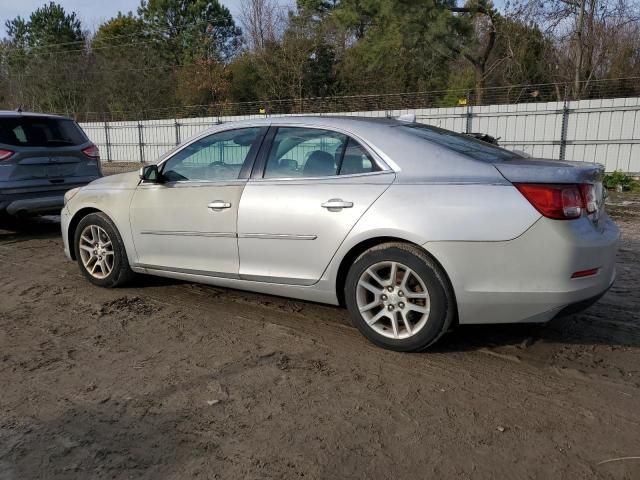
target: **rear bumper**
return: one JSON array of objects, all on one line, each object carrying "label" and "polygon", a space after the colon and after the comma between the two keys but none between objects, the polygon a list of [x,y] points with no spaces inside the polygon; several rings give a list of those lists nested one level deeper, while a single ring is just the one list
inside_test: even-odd
[{"label": "rear bumper", "polygon": [[611,285],[604,291],[594,296],[577,302],[566,306],[557,313],[555,317],[562,317],[578,313],[588,308],[597,302],[611,287],[613,284],[612,282]]},{"label": "rear bumper", "polygon": [[10,215],[45,213],[59,213],[60,209],[64,206],[64,194],[69,190],[73,188],[85,186],[88,182],[51,186],[20,188],[2,188],[2,183],[0,183],[0,211]]},{"label": "rear bumper", "polygon": [[[440,261],[452,282],[458,307],[459,323],[464,324],[535,322],[546,322],[559,315],[596,300],[608,290],[615,280],[615,261],[619,231],[615,223],[608,218],[601,219],[602,228],[598,229],[586,218],[570,221],[558,221],[542,218],[518,238],[503,242],[431,242],[424,247]],[[598,274],[582,278],[571,278],[573,273],[598,267]]]}]

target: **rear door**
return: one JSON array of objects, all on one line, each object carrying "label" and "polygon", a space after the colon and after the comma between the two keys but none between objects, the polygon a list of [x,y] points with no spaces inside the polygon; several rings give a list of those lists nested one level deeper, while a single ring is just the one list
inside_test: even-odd
[{"label": "rear door", "polygon": [[81,129],[73,120],[60,117],[15,114],[17,115],[0,115],[0,150],[5,152],[5,159],[0,162],[0,181],[20,183],[21,186],[29,186],[86,183],[100,176],[99,159],[97,151]]},{"label": "rear door", "polygon": [[310,285],[318,281],[339,246],[360,217],[394,180],[395,174],[376,162],[368,150],[352,138],[342,133],[324,129],[293,127],[280,127],[271,131],[265,143],[272,141],[261,152],[256,171],[246,186],[240,202],[238,221],[238,240],[240,260],[240,277],[249,280],[291,284]]}]

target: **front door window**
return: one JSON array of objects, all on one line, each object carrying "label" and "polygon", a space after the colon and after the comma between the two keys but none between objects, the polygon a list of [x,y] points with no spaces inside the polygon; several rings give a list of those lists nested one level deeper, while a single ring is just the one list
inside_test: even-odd
[{"label": "front door window", "polygon": [[217,133],[207,136],[192,143],[178,152],[164,163],[162,174],[165,181],[221,181],[238,179],[243,165],[248,158],[252,147],[260,132],[261,128],[246,128]]}]

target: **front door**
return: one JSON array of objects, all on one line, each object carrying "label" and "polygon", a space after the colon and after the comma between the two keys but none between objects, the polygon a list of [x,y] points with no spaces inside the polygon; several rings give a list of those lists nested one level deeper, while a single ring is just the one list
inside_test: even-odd
[{"label": "front door", "polygon": [[322,129],[294,127],[278,127],[266,158],[263,178],[253,178],[247,183],[241,199],[238,221],[238,239],[240,258],[240,278],[248,280],[304,285],[310,285],[317,282],[345,237],[368,208],[384,191],[395,178],[394,172],[381,170],[367,150],[354,140],[341,133]]},{"label": "front door", "polygon": [[179,151],[160,166],[161,183],[142,183],[135,192],[130,209],[131,226],[139,265],[148,267],[180,272],[211,275],[234,278],[238,276],[239,262],[237,240],[237,215],[239,203],[246,181],[240,178],[257,151],[263,132],[261,128],[245,128],[216,133],[200,138]]}]

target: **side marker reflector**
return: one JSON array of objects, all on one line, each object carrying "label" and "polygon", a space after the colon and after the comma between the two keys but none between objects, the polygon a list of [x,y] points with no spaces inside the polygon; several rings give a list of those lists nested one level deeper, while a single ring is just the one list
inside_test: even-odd
[{"label": "side marker reflector", "polygon": [[599,268],[595,268],[591,269],[574,272],[571,276],[572,280],[574,278],[582,278],[592,276],[597,274],[599,270]]}]

